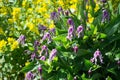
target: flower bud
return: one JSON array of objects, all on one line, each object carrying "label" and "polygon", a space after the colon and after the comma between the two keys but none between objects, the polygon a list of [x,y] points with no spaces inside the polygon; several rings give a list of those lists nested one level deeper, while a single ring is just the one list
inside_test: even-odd
[{"label": "flower bud", "polygon": [[78,51],[78,46],[74,46],[73,49],[76,54]]},{"label": "flower bud", "polygon": [[77,29],[76,34],[77,32],[78,38],[80,38],[82,34],[83,37],[83,26],[78,26]]},{"label": "flower bud", "polygon": [[20,35],[20,36],[17,41],[19,41],[17,42],[23,45],[25,42],[25,36],[24,35]]},{"label": "flower bud", "polygon": [[69,11],[67,10],[64,12],[67,17],[69,15]]},{"label": "flower bud", "polygon": [[102,22],[109,21],[109,14],[107,10],[105,8],[103,11],[102,18]]},{"label": "flower bud", "polygon": [[108,1],[106,0],[101,0],[101,2],[106,3]]},{"label": "flower bud", "polygon": [[34,60],[36,56],[36,54],[34,53],[31,54],[31,59]]},{"label": "flower bud", "polygon": [[42,73],[42,67],[40,65],[38,68],[38,72],[39,72],[41,76]]},{"label": "flower bud", "polygon": [[26,75],[26,80],[33,80],[34,76],[32,72],[30,70]]},{"label": "flower bud", "polygon": [[45,56],[41,56],[40,59],[41,60],[45,61],[46,57]]},{"label": "flower bud", "polygon": [[67,22],[70,26],[74,26],[74,23],[72,19],[70,17],[67,21]]},{"label": "flower bud", "polygon": [[52,49],[51,53],[50,54],[49,59],[50,61],[53,60],[53,59],[56,55],[57,54],[57,50],[56,49]]},{"label": "flower bud", "polygon": [[70,26],[68,30],[67,40],[68,38],[71,42],[73,35],[74,30],[73,26]]},{"label": "flower bud", "polygon": [[116,62],[118,63],[117,64],[120,66],[120,60]]},{"label": "flower bud", "polygon": [[47,29],[47,27],[43,25],[40,25],[39,23],[38,28],[38,29],[43,31]]}]

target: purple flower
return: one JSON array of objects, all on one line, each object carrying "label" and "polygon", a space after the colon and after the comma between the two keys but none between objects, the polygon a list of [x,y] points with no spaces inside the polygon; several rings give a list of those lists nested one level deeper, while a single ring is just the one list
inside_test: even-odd
[{"label": "purple flower", "polygon": [[103,11],[102,18],[102,22],[109,21],[109,14],[107,10],[105,8]]},{"label": "purple flower", "polygon": [[38,28],[39,30],[43,30],[43,31],[47,29],[47,27],[43,25],[40,25],[39,23]]},{"label": "purple flower", "polygon": [[116,64],[120,65],[120,60],[116,62],[118,63]]},{"label": "purple flower", "polygon": [[17,41],[19,41],[17,42],[23,45],[25,42],[25,36],[24,35],[20,35],[20,36]]},{"label": "purple flower", "polygon": [[58,16],[57,12],[52,12],[50,17],[51,17],[52,20],[57,20]]},{"label": "purple flower", "polygon": [[67,22],[70,26],[74,26],[74,23],[72,19],[70,17],[67,21]]},{"label": "purple flower", "polygon": [[76,54],[78,51],[78,46],[74,46],[73,49]]},{"label": "purple flower", "polygon": [[94,56],[91,60],[91,62],[95,62],[95,64],[97,64],[97,60],[99,57],[100,62],[103,63],[103,58],[101,53],[98,49],[96,52],[95,50]]},{"label": "purple flower", "polygon": [[40,59],[41,60],[45,61],[46,57],[45,56],[41,56]]},{"label": "purple flower", "polygon": [[58,10],[58,14],[62,13],[64,16],[64,13],[62,7],[59,7]]},{"label": "purple flower", "polygon": [[75,76],[73,80],[77,80],[79,79]]},{"label": "purple flower", "polygon": [[108,1],[106,0],[101,0],[101,2],[106,3]]},{"label": "purple flower", "polygon": [[76,34],[77,32],[78,38],[80,38],[81,34],[83,37],[83,26],[78,26],[77,29]]},{"label": "purple flower", "polygon": [[34,76],[32,72],[30,70],[26,75],[25,80],[33,80]]},{"label": "purple flower", "polygon": [[39,41],[36,40],[34,43],[34,47],[39,46],[40,45]]},{"label": "purple flower", "polygon": [[94,63],[94,57],[89,60],[93,63]]},{"label": "purple flower", "polygon": [[41,52],[40,53],[41,56],[44,50],[46,55],[48,54],[48,49],[46,45],[43,45],[42,48]]},{"label": "purple flower", "polygon": [[48,31],[52,32],[53,36],[55,33],[55,28],[53,28]]},{"label": "purple flower", "polygon": [[70,26],[68,30],[67,40],[68,38],[71,42],[73,35],[74,30],[73,26]]},{"label": "purple flower", "polygon": [[57,50],[56,49],[52,49],[51,53],[50,54],[49,59],[50,61],[53,60],[53,59],[56,55],[57,54]]},{"label": "purple flower", "polygon": [[35,52],[39,49],[37,48],[40,44],[39,41],[36,40],[34,43],[34,46]]},{"label": "purple flower", "polygon": [[69,15],[69,11],[67,10],[64,12],[67,17]]},{"label": "purple flower", "polygon": [[36,56],[36,54],[34,53],[31,54],[31,59],[34,60]]},{"label": "purple flower", "polygon": [[52,40],[51,37],[50,33],[47,32],[43,37],[42,40],[43,41],[46,39],[48,39],[48,44],[51,43]]},{"label": "purple flower", "polygon": [[40,65],[38,68],[38,72],[39,72],[41,76],[42,73],[42,67]]},{"label": "purple flower", "polygon": [[91,67],[88,71],[89,76],[92,72]]}]

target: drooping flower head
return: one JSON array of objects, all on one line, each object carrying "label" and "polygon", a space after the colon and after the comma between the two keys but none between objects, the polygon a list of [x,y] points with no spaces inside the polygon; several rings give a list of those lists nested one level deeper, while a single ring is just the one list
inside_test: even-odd
[{"label": "drooping flower head", "polygon": [[46,45],[44,45],[43,44],[42,49],[40,53],[41,56],[44,51],[45,51],[45,55],[49,54],[48,53],[48,49]]},{"label": "drooping flower head", "polygon": [[34,53],[31,54],[31,58],[33,61],[36,57],[36,54]]},{"label": "drooping flower head", "polygon": [[74,22],[73,22],[72,18],[69,18],[67,21],[67,22],[70,26],[74,26]]},{"label": "drooping flower head", "polygon": [[120,60],[118,60],[117,63],[120,67]]},{"label": "drooping flower head", "polygon": [[25,36],[24,35],[20,35],[20,36],[17,41],[19,41],[17,42],[23,45],[25,42]]},{"label": "drooping flower head", "polygon": [[103,11],[102,18],[102,22],[109,21],[109,14],[107,10],[105,8]]},{"label": "drooping flower head", "polygon": [[77,53],[78,51],[78,46],[75,45],[73,48],[74,52]]},{"label": "drooping flower head", "polygon": [[42,40],[43,41],[46,39],[48,39],[48,44],[51,43],[52,40],[51,37],[50,33],[47,32],[43,37]]},{"label": "drooping flower head", "polygon": [[39,41],[36,40],[34,43],[34,47],[36,47],[40,45]]},{"label": "drooping flower head", "polygon": [[58,7],[58,12],[59,16],[61,12],[64,16],[64,13],[62,7]]},{"label": "drooping flower head", "polygon": [[108,1],[106,0],[101,0],[101,2],[106,3]]},{"label": "drooping flower head", "polygon": [[76,31],[78,38],[80,38],[82,34],[83,37],[83,25],[82,27],[81,25],[77,27],[77,31]]},{"label": "drooping flower head", "polygon": [[51,28],[49,31],[54,35],[55,35],[55,28]]},{"label": "drooping flower head", "polygon": [[30,70],[26,75],[25,80],[33,80],[34,76],[32,72]]},{"label": "drooping flower head", "polygon": [[69,15],[69,11],[67,10],[64,12],[67,17]]},{"label": "drooping flower head", "polygon": [[41,55],[40,60],[45,61],[46,59],[46,57],[45,56],[42,56]]},{"label": "drooping flower head", "polygon": [[58,16],[57,12],[52,12],[50,18],[53,20],[57,20]]},{"label": "drooping flower head", "polygon": [[103,63],[103,58],[101,53],[98,49],[97,51],[95,51],[93,58],[92,57],[91,62],[95,62],[93,63],[97,64],[97,60],[98,58],[100,62]]},{"label": "drooping flower head", "polygon": [[49,59],[50,61],[53,60],[53,59],[56,55],[57,54],[57,50],[56,49],[52,49],[51,53],[50,54]]},{"label": "drooping flower head", "polygon": [[67,40],[68,38],[71,42],[73,35],[74,30],[73,26],[70,26],[68,30]]},{"label": "drooping flower head", "polygon": [[42,73],[42,67],[40,65],[38,68],[38,72],[39,72],[41,76]]},{"label": "drooping flower head", "polygon": [[39,49],[37,48],[40,44],[39,41],[36,40],[34,43],[34,46],[35,52]]},{"label": "drooping flower head", "polygon": [[46,26],[40,24],[39,23],[38,28],[40,31],[44,31],[48,28]]}]

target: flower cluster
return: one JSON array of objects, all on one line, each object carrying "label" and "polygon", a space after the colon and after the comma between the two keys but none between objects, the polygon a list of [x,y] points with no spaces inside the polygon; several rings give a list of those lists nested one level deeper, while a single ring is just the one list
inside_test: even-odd
[{"label": "flower cluster", "polygon": [[[70,42],[75,34],[75,28],[73,20],[70,18],[70,20],[69,18],[67,22],[70,26],[68,30],[68,33],[67,38],[68,40],[69,38]],[[83,30],[83,25],[82,27],[81,25],[77,27],[76,33],[78,37],[79,38],[83,36],[84,35]]]},{"label": "flower cluster", "polygon": [[97,51],[95,51],[93,58],[92,57],[90,61],[96,64],[97,64],[99,58],[101,64],[102,62],[103,64],[103,58],[101,53],[98,49]]}]

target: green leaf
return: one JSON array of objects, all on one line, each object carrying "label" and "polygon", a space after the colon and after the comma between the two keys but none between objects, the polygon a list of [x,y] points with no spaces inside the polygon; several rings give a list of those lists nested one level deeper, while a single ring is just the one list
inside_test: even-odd
[{"label": "green leaf", "polygon": [[94,75],[93,73],[92,80],[100,79],[99,78],[103,76],[99,73],[95,73]]},{"label": "green leaf", "polygon": [[71,74],[67,74],[67,79],[69,80],[73,80],[73,78]]},{"label": "green leaf", "polygon": [[67,41],[66,36],[67,35],[58,35],[58,36],[53,38],[53,40],[58,41],[62,42],[60,41],[65,42]]},{"label": "green leaf", "polygon": [[96,65],[94,65],[93,68],[92,72],[93,71],[94,71],[100,68],[102,66]]},{"label": "green leaf", "polygon": [[108,36],[106,34],[102,33],[100,33],[99,36],[99,38],[106,38]]},{"label": "green leaf", "polygon": [[120,17],[119,19],[120,16],[120,15],[118,16],[111,21],[105,28],[105,33],[109,36],[110,36],[116,32],[117,31],[120,24]]},{"label": "green leaf", "polygon": [[103,47],[103,48],[109,45],[113,42],[120,39],[120,35],[119,37],[120,34],[117,34],[117,35],[109,37],[107,37],[107,38],[103,43],[102,41],[101,47]]},{"label": "green leaf", "polygon": [[90,60],[84,59],[84,65],[83,70],[88,71],[93,64],[93,63],[90,62]]},{"label": "green leaf", "polygon": [[120,5],[119,3],[118,7],[119,15],[120,13]]},{"label": "green leaf", "polygon": [[107,71],[117,76],[116,72],[114,68],[109,68],[111,69],[107,69]]},{"label": "green leaf", "polygon": [[112,80],[112,78],[108,76],[106,79],[107,80]]},{"label": "green leaf", "polygon": [[93,35],[97,34],[97,27],[95,27],[94,30],[93,34],[95,34]]},{"label": "green leaf", "polygon": [[35,63],[36,62],[32,62],[26,66],[22,68],[21,72],[25,73],[31,70],[36,66]]},{"label": "green leaf", "polygon": [[89,50],[81,49],[79,49],[77,55],[79,56],[83,56],[87,55],[91,53]]},{"label": "green leaf", "polygon": [[67,34],[67,30],[63,30],[57,29],[57,35],[66,34]]},{"label": "green leaf", "polygon": [[115,60],[117,60],[117,62],[120,58],[120,53],[119,53],[115,55]]}]

